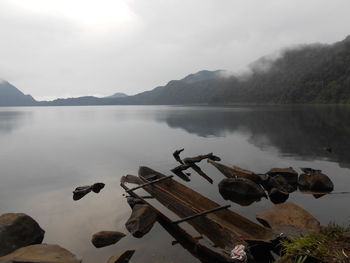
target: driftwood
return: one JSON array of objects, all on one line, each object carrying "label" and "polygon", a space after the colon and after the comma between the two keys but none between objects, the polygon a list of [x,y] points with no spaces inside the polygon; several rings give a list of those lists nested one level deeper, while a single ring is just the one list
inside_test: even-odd
[{"label": "driftwood", "polygon": [[178,150],[176,150],[173,154],[173,156],[177,162],[178,161],[180,164],[184,164],[180,157],[180,153],[185,150],[184,149],[183,147],[182,149]]},{"label": "driftwood", "polygon": [[203,172],[199,166],[194,163],[191,163],[190,166],[195,172],[196,170],[196,172],[210,183],[213,184],[213,180],[205,173]]},{"label": "driftwood", "polygon": [[178,166],[172,169],[171,168],[171,172],[172,172],[185,181],[189,182],[190,180],[190,179],[183,171],[188,169],[189,167],[190,169],[190,165],[186,164],[182,164]]},{"label": "driftwood", "polygon": [[215,161],[221,161],[221,159],[217,156],[213,155],[213,153],[209,153],[204,155],[199,155],[195,157],[188,157],[183,159],[182,161],[186,164],[192,164],[200,162],[205,159],[207,159]]},{"label": "driftwood", "polygon": [[253,172],[241,168],[236,166],[230,167],[220,163],[208,159],[208,162],[214,166],[216,168],[224,175],[228,178],[242,177],[243,178],[249,179],[256,183],[260,184],[262,180],[259,176]]}]

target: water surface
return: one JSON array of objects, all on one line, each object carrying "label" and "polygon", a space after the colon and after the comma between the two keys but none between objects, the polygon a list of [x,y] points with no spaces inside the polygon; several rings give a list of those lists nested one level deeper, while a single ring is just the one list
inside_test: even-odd
[{"label": "water surface", "polygon": [[[182,158],[212,152],[221,157],[224,164],[235,165],[258,172],[265,172],[274,167],[293,167],[300,173],[299,167],[311,167],[323,170],[334,182],[336,192],[350,191],[350,107],[342,106],[267,106],[245,107],[178,107],[156,106],[97,106],[91,107],[37,107],[0,108],[0,213],[15,212],[24,212],[35,218],[46,231],[44,242],[58,244],[72,251],[87,263],[104,262],[111,255],[124,249],[137,249],[132,262],[199,262],[179,245],[171,246],[172,237],[157,224],[143,239],[136,239],[129,235],[113,246],[97,249],[90,242],[92,234],[102,230],[115,230],[127,233],[124,225],[131,211],[124,198],[119,183],[121,175],[136,174],[139,165],[145,165],[167,174],[177,164],[171,153],[176,149],[185,148]],[[348,194],[331,194],[316,200],[313,196],[295,192],[288,199],[307,209],[324,224],[333,221],[340,223],[349,222],[350,213],[347,209],[350,199]],[[213,186],[192,171],[190,184],[179,180],[221,204],[232,204],[233,210],[254,220],[257,210],[274,206],[268,199],[245,207],[222,199],[218,193],[217,185],[224,177],[205,161],[200,166],[214,181]],[[78,201],[72,201],[72,192],[77,186],[90,184],[103,181],[107,186],[98,194],[91,193]],[[323,147],[332,147],[333,153],[326,152]]]}]

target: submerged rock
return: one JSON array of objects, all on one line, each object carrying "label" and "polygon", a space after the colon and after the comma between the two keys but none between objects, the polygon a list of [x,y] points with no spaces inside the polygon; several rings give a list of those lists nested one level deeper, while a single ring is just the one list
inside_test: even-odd
[{"label": "submerged rock", "polygon": [[128,231],[135,237],[140,238],[142,237],[149,232],[152,228],[157,219],[157,212],[152,208],[148,205],[144,204],[136,204],[133,208],[132,213],[125,225]]},{"label": "submerged rock", "polygon": [[299,206],[291,202],[286,202],[286,203],[275,205],[274,207],[260,211],[256,215],[257,220],[265,226],[274,229],[278,229],[282,227],[291,226],[289,227],[299,228],[303,230],[316,231],[320,230],[320,222],[308,212]]},{"label": "submerged rock", "polygon": [[248,204],[252,200],[258,200],[263,197],[266,197],[266,194],[262,187],[254,182],[248,179],[242,178],[229,178],[227,179],[223,179],[218,185],[220,193],[225,200],[231,200],[238,203],[240,199],[244,205],[245,200],[248,200]]},{"label": "submerged rock", "polygon": [[10,254],[0,258],[0,262],[4,262],[9,263],[7,262],[28,263],[80,263],[81,261],[76,258],[76,256],[69,251],[57,245],[41,244],[39,245],[34,245],[28,246],[18,249]]},{"label": "submerged rock", "polygon": [[277,204],[285,202],[289,197],[289,193],[284,191],[277,188],[273,188],[269,191],[268,195],[270,200],[275,204]]},{"label": "submerged rock", "polygon": [[135,250],[127,250],[116,254],[112,256],[108,259],[107,263],[128,263],[135,252]]},{"label": "submerged rock", "polygon": [[297,185],[298,181],[298,173],[291,167],[287,168],[272,168],[269,172],[268,170],[267,174],[272,177],[280,176],[284,178],[290,185]]},{"label": "submerged rock", "polygon": [[311,168],[301,168],[304,173],[299,176],[298,184],[300,190],[307,191],[328,192],[329,192],[333,191],[334,187],[333,183],[329,177],[321,172],[321,170],[315,170]]},{"label": "submerged rock", "polygon": [[91,241],[93,245],[97,248],[99,248],[111,245],[116,243],[121,239],[126,236],[126,235],[120,232],[114,231],[101,231],[99,232],[94,234]]},{"label": "submerged rock", "polygon": [[27,215],[22,213],[8,213],[0,216],[0,256],[2,256],[12,252],[19,248],[30,245],[36,244],[40,244],[44,237],[45,232],[34,219]]}]

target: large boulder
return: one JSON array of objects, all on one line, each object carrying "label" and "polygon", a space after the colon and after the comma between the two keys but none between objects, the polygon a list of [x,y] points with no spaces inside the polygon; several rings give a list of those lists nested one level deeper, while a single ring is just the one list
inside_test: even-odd
[{"label": "large boulder", "polygon": [[132,213],[125,225],[128,231],[135,237],[140,238],[142,237],[149,232],[152,228],[157,219],[157,212],[152,208],[148,205],[144,204],[136,204],[133,208]]},{"label": "large boulder", "polygon": [[81,261],[76,258],[76,256],[69,251],[57,245],[41,244],[39,245],[33,245],[24,247],[17,250],[3,257],[0,257],[0,263],[80,263]]},{"label": "large boulder", "polygon": [[93,245],[97,248],[99,248],[111,245],[116,243],[121,239],[126,236],[126,235],[120,232],[114,231],[101,231],[94,234],[91,241]]},{"label": "large boulder", "polygon": [[280,176],[284,177],[289,184],[293,185],[297,185],[298,179],[298,173],[291,167],[287,168],[273,168],[269,171],[267,173],[268,175],[273,177]]},{"label": "large boulder", "polygon": [[242,178],[226,178],[228,179],[223,179],[218,185],[220,193],[225,200],[231,200],[233,201],[239,199],[259,199],[263,197],[266,197],[266,194],[263,188],[258,184],[248,179]]},{"label": "large boulder", "polygon": [[131,258],[135,252],[135,250],[127,250],[116,254],[112,256],[108,259],[107,263],[128,263]]},{"label": "large boulder", "polygon": [[302,169],[304,173],[299,176],[298,185],[299,185],[299,189],[305,191],[327,192],[332,192],[334,187],[333,183],[328,176],[322,173],[321,170],[316,170],[309,168],[302,168]]},{"label": "large boulder", "polygon": [[27,215],[22,213],[8,213],[0,216],[0,256],[2,256],[12,252],[19,248],[30,245],[36,244],[40,244],[43,240],[45,232],[34,219]]},{"label": "large boulder", "polygon": [[291,202],[286,202],[286,203],[275,205],[274,207],[260,211],[256,215],[257,220],[265,226],[274,229],[280,229],[288,227],[292,227],[298,229],[310,231],[316,231],[320,230],[320,222],[308,212],[302,208],[295,204]]}]

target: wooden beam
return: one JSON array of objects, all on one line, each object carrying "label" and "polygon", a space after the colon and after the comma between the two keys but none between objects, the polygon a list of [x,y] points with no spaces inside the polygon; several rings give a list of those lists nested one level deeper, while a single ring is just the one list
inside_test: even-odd
[{"label": "wooden beam", "polygon": [[226,209],[232,206],[230,205],[224,205],[226,206],[222,206],[208,210],[198,213],[188,217],[186,217],[176,221],[173,221],[174,224],[178,224],[186,221],[191,220],[198,217],[206,215],[210,213],[211,213],[225,209]]},{"label": "wooden beam", "polygon": [[163,178],[157,179],[153,181],[145,183],[136,187],[126,190],[127,194],[128,193],[132,192],[136,190],[144,187],[147,186],[163,181],[168,180],[166,179],[170,179],[174,176],[172,175],[168,176]]}]

